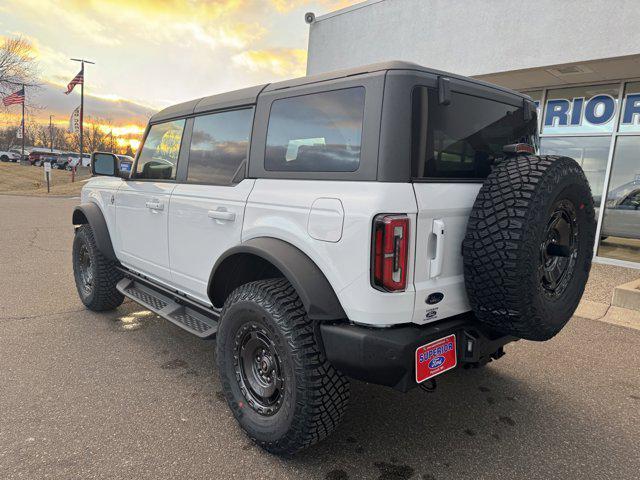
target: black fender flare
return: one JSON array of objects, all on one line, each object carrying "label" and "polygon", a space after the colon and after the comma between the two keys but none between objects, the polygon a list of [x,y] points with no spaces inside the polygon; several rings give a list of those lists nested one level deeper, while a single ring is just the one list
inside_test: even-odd
[{"label": "black fender flare", "polygon": [[74,208],[72,219],[73,225],[89,224],[93,232],[97,246],[101,253],[108,259],[113,261],[117,260],[113,247],[109,231],[103,214],[99,206],[94,203],[85,203],[79,205]]},{"label": "black fender flare", "polygon": [[213,268],[209,279],[208,292],[212,292],[216,287],[216,282],[223,282],[222,278],[215,275],[223,270],[222,266],[227,262],[232,262],[234,257],[245,255],[255,255],[276,267],[295,289],[299,296],[307,312],[309,318],[313,320],[343,320],[347,317],[332,286],[315,262],[302,251],[293,245],[280,239],[268,237],[259,237],[247,241],[226,251],[217,261]]}]

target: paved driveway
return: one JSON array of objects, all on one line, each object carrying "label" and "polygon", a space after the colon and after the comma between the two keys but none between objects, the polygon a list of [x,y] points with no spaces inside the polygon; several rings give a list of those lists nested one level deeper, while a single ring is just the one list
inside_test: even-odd
[{"label": "paved driveway", "polygon": [[345,422],[327,441],[291,459],[274,458],[252,445],[236,425],[223,400],[214,365],[214,343],[200,340],[129,302],[110,314],[91,313],[82,307],[75,291],[70,267],[71,211],[77,200],[0,196],[0,424],[0,479],[59,479],[123,478],[130,479],[196,478],[351,479],[516,479],[521,478],[636,479],[640,470],[640,331],[588,320],[575,320],[556,338],[546,343],[519,342],[508,346],[506,356],[482,370],[459,370],[439,380],[437,393],[429,394],[416,390],[406,394],[358,382],[352,383],[352,403]]}]

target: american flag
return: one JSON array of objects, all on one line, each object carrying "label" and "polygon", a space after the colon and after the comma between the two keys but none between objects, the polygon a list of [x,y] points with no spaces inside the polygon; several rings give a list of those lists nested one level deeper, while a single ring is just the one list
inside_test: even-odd
[{"label": "american flag", "polygon": [[25,96],[24,87],[19,90],[7,96],[2,99],[4,106],[7,106],[17,104],[24,104]]},{"label": "american flag", "polygon": [[67,87],[67,91],[63,93],[67,94],[69,94],[73,91],[74,87],[79,84],[83,84],[84,76],[83,78],[84,73],[82,68],[81,70],[71,81],[68,85]]}]

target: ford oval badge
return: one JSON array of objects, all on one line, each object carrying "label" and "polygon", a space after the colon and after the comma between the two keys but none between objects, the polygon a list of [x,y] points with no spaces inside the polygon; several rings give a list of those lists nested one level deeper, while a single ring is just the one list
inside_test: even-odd
[{"label": "ford oval badge", "polygon": [[428,365],[430,369],[434,369],[437,368],[442,365],[445,361],[445,357],[443,356],[437,356],[430,361]]},{"label": "ford oval badge", "polygon": [[426,298],[426,303],[430,305],[433,305],[438,303],[443,300],[444,296],[444,293],[440,292],[436,292],[431,294]]}]

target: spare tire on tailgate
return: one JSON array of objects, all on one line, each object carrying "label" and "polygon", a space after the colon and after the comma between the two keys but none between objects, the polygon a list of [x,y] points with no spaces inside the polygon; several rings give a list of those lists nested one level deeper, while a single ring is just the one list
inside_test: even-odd
[{"label": "spare tire on tailgate", "polygon": [[463,248],[465,284],[471,306],[479,321],[499,332],[531,340],[546,340],[558,333],[574,313],[583,293],[591,265],[596,226],[593,200],[588,182],[581,167],[570,157],[519,155],[504,160],[495,167],[484,183],[477,196],[468,222]]}]

